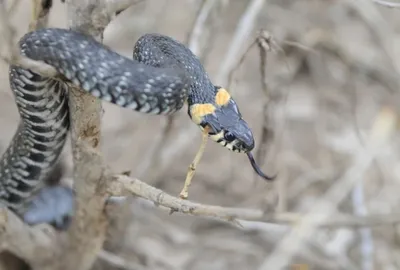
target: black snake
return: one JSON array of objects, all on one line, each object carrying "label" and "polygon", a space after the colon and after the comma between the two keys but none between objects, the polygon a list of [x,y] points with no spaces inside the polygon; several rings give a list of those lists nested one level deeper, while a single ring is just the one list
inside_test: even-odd
[{"label": "black snake", "polygon": [[48,28],[28,33],[19,42],[21,53],[29,58],[44,62],[52,66],[59,72],[63,79],[47,78],[21,67],[11,66],[9,74],[10,82],[21,119],[16,133],[0,161],[0,202],[18,213],[23,213],[36,193],[43,185],[44,180],[56,164],[65,143],[69,127],[69,119],[66,80],[96,97],[123,107],[145,113],[156,114],[168,114],[178,111],[187,101],[189,117],[202,129],[208,127],[210,138],[233,151],[247,153],[255,170],[266,179],[273,179],[263,174],[255,163],[250,152],[254,147],[254,139],[250,128],[243,119],[236,103],[225,89],[214,85],[198,59],[187,47],[172,38],[158,34],[146,34],[139,39],[134,46],[133,59],[125,57],[111,50],[87,35],[66,29]]}]

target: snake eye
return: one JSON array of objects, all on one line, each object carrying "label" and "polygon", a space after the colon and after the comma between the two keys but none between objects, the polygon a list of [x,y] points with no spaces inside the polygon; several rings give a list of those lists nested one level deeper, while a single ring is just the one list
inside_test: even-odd
[{"label": "snake eye", "polygon": [[215,135],[217,132],[208,124],[209,123],[203,122],[199,124],[201,125],[200,126],[204,129],[208,129],[208,134],[211,135]]},{"label": "snake eye", "polygon": [[224,138],[225,140],[229,142],[231,142],[236,139],[235,134],[234,136],[231,132],[227,131],[226,133],[225,131]]}]

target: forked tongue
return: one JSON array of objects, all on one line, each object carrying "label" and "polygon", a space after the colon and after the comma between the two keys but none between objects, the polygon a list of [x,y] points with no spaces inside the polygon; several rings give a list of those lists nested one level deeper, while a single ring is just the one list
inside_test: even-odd
[{"label": "forked tongue", "polygon": [[270,181],[275,179],[276,177],[276,175],[271,177],[266,175],[262,172],[260,168],[257,164],[251,152],[247,152],[247,155],[253,168],[256,173],[264,179]]}]

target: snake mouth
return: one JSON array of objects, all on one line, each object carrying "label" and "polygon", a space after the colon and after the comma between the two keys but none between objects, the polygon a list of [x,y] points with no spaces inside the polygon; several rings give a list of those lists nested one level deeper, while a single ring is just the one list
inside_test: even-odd
[{"label": "snake mouth", "polygon": [[272,176],[268,176],[262,172],[260,168],[256,162],[251,152],[248,152],[246,153],[253,168],[255,172],[265,180],[270,181],[274,180],[276,177],[276,175]]},{"label": "snake mouth", "polygon": [[248,151],[240,141],[236,139],[230,142],[224,139],[223,136],[223,132],[221,132],[217,134],[209,134],[209,136],[212,140],[231,151],[235,152],[236,153],[244,153],[248,152]]},{"label": "snake mouth", "polygon": [[276,177],[276,175],[272,176],[268,176],[264,173],[262,171],[258,164],[257,164],[251,151],[253,147],[249,148],[243,143],[236,139],[231,142],[229,142],[223,139],[223,132],[219,132],[221,133],[213,134],[209,134],[210,138],[224,147],[234,152],[239,153],[245,153],[247,156],[254,171],[261,177],[265,180],[270,181],[274,180]]}]

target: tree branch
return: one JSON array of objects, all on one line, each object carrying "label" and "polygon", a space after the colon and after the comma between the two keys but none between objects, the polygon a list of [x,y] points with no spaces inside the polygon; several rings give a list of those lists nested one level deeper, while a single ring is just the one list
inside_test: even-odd
[{"label": "tree branch", "polygon": [[[238,224],[242,221],[248,221],[288,225],[292,226],[302,221],[305,216],[299,213],[281,212],[283,213],[266,213],[260,209],[240,208],[234,208],[203,204],[181,199],[136,179],[123,175],[115,175],[109,179],[110,184],[108,191],[111,196],[128,196],[132,195],[140,197],[149,201],[161,209],[171,212],[176,212],[196,216],[214,218]],[[320,222],[317,226],[322,229],[344,227],[366,227],[386,225],[390,225],[400,223],[400,212],[398,215],[391,213],[386,215],[380,215],[382,214],[363,216],[356,216],[345,214],[336,214]]]},{"label": "tree branch", "polygon": [[[107,167],[104,163],[100,150],[101,142],[101,100],[70,84],[69,99],[71,130],[71,135],[74,169],[73,173],[75,194],[75,212],[68,233],[68,240],[64,251],[60,254],[59,259],[54,261],[57,266],[51,266],[47,269],[80,269],[85,270],[91,267],[103,245],[108,227],[108,219],[104,210],[106,198],[107,180]],[[115,14],[108,1],[88,0],[68,0],[67,4],[68,20],[70,29],[90,35],[102,43],[103,32]],[[127,1],[119,1],[125,6],[119,5],[118,10],[129,6]],[[112,2],[117,5],[118,0]]]}]

